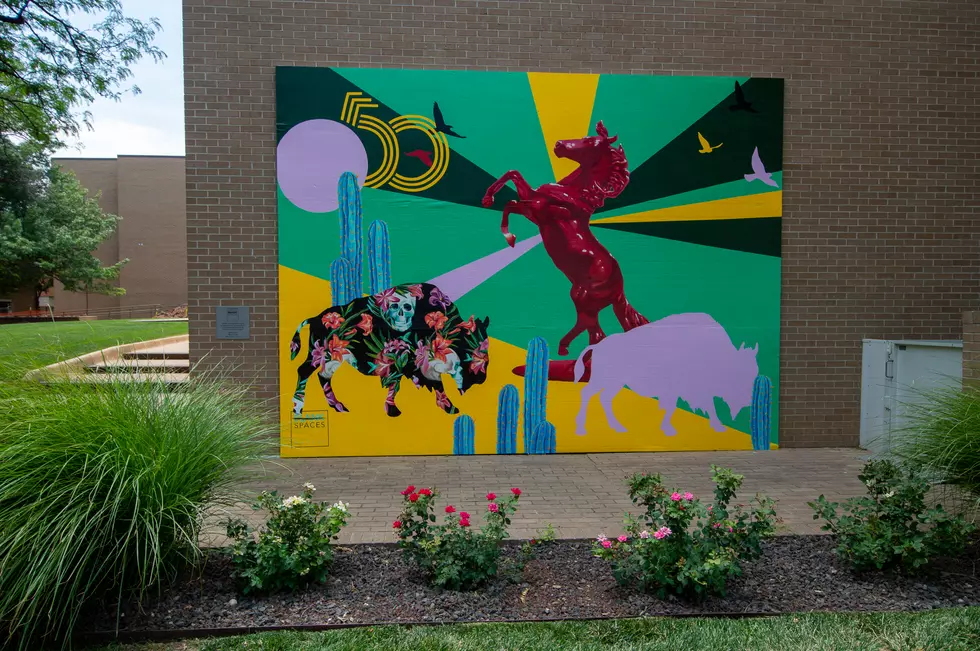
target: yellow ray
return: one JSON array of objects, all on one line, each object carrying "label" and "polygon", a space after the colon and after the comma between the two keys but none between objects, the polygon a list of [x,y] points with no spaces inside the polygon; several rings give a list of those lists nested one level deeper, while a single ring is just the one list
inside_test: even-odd
[{"label": "yellow ray", "polygon": [[782,217],[782,191],[775,191],[665,208],[594,220],[593,224],[606,223],[669,222],[683,221]]},{"label": "yellow ray", "polygon": [[553,150],[556,141],[564,139],[575,139],[585,137],[589,134],[591,116],[599,79],[599,74],[527,73],[542,130],[556,180],[563,178],[576,169],[577,163],[556,157]]}]

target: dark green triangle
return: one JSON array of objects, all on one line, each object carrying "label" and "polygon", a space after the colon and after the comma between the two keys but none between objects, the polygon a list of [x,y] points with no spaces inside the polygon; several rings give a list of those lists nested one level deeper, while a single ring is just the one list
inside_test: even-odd
[{"label": "dark green triangle", "polygon": [[591,223],[592,228],[604,228],[725,249],[777,257],[781,257],[781,218],[777,217],[763,218],[705,220],[693,220],[670,222],[621,222]]},{"label": "dark green triangle", "polygon": [[[759,113],[729,110],[734,103],[734,81],[731,94],[651,157],[632,169],[629,183],[620,196],[608,200],[596,214],[664,197],[739,180],[744,182],[744,175],[752,172],[751,161],[754,148],[759,147],[760,156],[768,172],[782,171],[783,79],[754,78],[741,85],[746,98]],[[708,154],[699,153],[698,131],[713,145],[723,143],[721,147]],[[651,120],[655,119],[657,107],[651,107]],[[629,158],[629,143],[624,141],[623,146]],[[670,97],[663,97],[661,101],[670,103]]]}]

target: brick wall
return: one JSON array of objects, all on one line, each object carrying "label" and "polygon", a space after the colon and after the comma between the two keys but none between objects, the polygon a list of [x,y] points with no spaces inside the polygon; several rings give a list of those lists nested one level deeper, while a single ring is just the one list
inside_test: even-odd
[{"label": "brick wall", "polygon": [[[930,1],[850,0],[542,2],[419,0],[410,3],[253,0],[184,0],[184,31],[190,327],[192,356],[247,353],[239,367],[262,397],[276,394],[276,243],[274,70],[276,65],[325,65],[610,73],[780,76],[786,79],[785,113],[782,356],[780,443],[787,446],[832,446],[858,443],[861,338],[960,338],[962,312],[980,307],[980,122],[978,76],[980,69],[980,4],[973,0]],[[213,307],[222,301],[253,305],[253,338],[247,342],[218,342],[213,339]]]},{"label": "brick wall", "polygon": [[975,381],[980,382],[980,312],[968,312],[963,315],[963,373],[964,381]]}]

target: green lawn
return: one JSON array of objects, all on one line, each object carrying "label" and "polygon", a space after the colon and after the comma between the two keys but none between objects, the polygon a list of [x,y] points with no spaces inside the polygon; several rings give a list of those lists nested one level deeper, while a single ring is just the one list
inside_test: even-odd
[{"label": "green lawn", "polygon": [[116,345],[154,339],[187,333],[187,322],[152,322],[125,320],[104,320],[106,321],[51,322],[0,325],[0,377],[9,374],[17,374],[52,363]]},{"label": "green lawn", "polygon": [[980,608],[962,608],[918,613],[860,614],[818,614],[755,619],[660,619],[522,624],[459,625],[439,627],[380,627],[340,630],[323,633],[284,632],[176,643],[102,647],[102,651],[225,651],[245,649],[261,649],[265,651],[330,651],[375,649],[413,651],[436,650],[533,650],[560,649],[564,651],[600,649],[686,651],[691,650],[802,651],[806,650],[889,651],[963,651],[980,649]]}]

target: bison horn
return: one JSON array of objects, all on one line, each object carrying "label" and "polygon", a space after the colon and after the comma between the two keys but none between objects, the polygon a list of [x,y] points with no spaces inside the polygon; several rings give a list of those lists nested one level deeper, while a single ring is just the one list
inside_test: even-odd
[{"label": "bison horn", "polygon": [[608,139],[608,143],[611,144],[615,143],[618,139],[618,135],[616,136],[614,136]]}]

